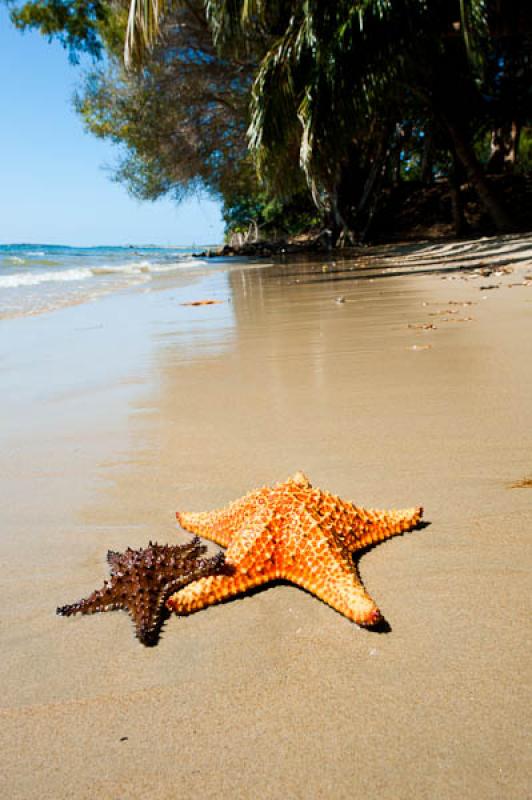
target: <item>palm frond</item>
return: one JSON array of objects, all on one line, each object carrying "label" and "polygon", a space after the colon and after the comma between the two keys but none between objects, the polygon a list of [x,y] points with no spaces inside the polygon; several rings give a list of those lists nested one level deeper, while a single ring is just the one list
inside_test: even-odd
[{"label": "palm frond", "polygon": [[167,5],[167,0],[131,0],[129,10],[124,49],[124,62],[127,70],[135,65],[141,63],[146,52],[151,49],[159,33],[161,24]]}]

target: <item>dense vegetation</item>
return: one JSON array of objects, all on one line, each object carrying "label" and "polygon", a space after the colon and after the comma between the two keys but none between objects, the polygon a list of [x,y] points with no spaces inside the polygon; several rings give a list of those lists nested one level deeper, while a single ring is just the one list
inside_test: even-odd
[{"label": "dense vegetation", "polygon": [[270,2],[263,0],[173,0],[164,8],[159,0],[133,0],[130,9],[114,0],[29,0],[11,14],[18,27],[34,27],[61,40],[75,60],[81,52],[100,60],[87,78],[75,101],[91,132],[119,143],[124,154],[115,174],[138,197],[152,199],[168,193],[178,199],[199,188],[222,198],[228,229],[256,237],[260,233],[284,235],[312,227],[327,228],[334,242],[353,243],[377,234],[384,223],[391,229],[409,201],[433,206],[435,196],[443,214],[446,199],[456,234],[461,235],[474,215],[500,232],[531,223],[526,197],[532,163],[532,4],[527,0],[390,0]]}]

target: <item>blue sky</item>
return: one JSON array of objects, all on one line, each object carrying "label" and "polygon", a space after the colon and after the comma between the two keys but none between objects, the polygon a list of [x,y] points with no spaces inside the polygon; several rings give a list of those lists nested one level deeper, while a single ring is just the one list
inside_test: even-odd
[{"label": "blue sky", "polygon": [[193,200],[177,206],[168,199],[153,203],[140,203],[129,197],[124,187],[111,181],[103,168],[116,162],[117,152],[115,147],[86,133],[72,106],[71,100],[76,84],[81,78],[81,69],[71,66],[66,52],[57,41],[50,43],[37,32],[18,32],[10,22],[7,10],[0,2],[0,244],[21,242],[80,245],[146,243],[161,244],[204,244],[220,242],[224,236],[219,204],[207,199]]}]

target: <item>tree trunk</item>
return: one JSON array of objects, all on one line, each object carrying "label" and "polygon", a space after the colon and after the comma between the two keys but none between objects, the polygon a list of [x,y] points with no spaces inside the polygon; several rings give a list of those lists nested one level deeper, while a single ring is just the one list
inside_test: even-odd
[{"label": "tree trunk", "polygon": [[387,126],[383,130],[379,139],[369,172],[364,185],[363,191],[357,206],[356,213],[356,227],[360,233],[360,241],[364,241],[367,235],[376,211],[384,177],[386,172],[386,163],[388,159],[390,150],[390,130]]},{"label": "tree trunk", "polygon": [[452,120],[445,116],[444,120],[449,133],[457,156],[465,169],[468,179],[473,186],[484,208],[489,215],[498,231],[507,232],[514,230],[514,226],[508,213],[494,193],[485,176],[472,147]]},{"label": "tree trunk", "polygon": [[330,213],[330,227],[332,230],[332,236],[333,246],[337,246],[342,247],[346,244],[354,244],[356,238],[354,233],[349,227],[345,219],[340,210],[340,206],[337,188],[329,193]]},{"label": "tree trunk", "polygon": [[357,217],[361,216],[365,211],[368,205],[370,197],[376,191],[378,180],[383,169],[383,154],[381,149],[380,149],[372,164],[363,189],[362,195],[357,206],[356,213]]},{"label": "tree trunk", "polygon": [[501,174],[504,172],[512,172],[517,159],[518,148],[521,129],[519,122],[513,121],[511,124],[496,128],[492,132],[490,146],[490,155],[486,171],[497,174]]},{"label": "tree trunk", "polygon": [[316,207],[324,217],[326,228],[330,233],[329,240],[332,247],[342,246],[347,242],[354,244],[356,243],[356,237],[353,231],[348,225],[341,210],[341,201],[339,189],[341,182],[337,175],[335,183],[327,188],[320,187],[316,179],[312,178],[310,182],[310,188],[313,201]]}]

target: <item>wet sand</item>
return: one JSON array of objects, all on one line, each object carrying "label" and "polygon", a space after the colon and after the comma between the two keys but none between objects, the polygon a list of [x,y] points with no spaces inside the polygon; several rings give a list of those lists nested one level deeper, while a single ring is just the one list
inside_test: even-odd
[{"label": "wet sand", "polygon": [[[530,570],[531,488],[511,486],[532,474],[532,266],[531,236],[453,245],[398,246],[365,251],[362,263],[327,260],[270,267],[240,265],[195,285],[145,294],[129,293],[32,319],[3,323],[0,356],[3,393],[0,557],[2,564],[0,791],[8,798],[407,798],[526,798],[530,790]],[[282,480],[300,468],[318,485],[366,507],[424,506],[428,527],[385,542],[362,557],[361,576],[391,627],[385,635],[361,629],[310,595],[290,585],[279,585],[166,623],[159,646],[148,650],[137,643],[127,614],[119,612],[67,619],[54,616],[55,607],[88,595],[106,576],[106,550],[189,539],[175,524],[175,509],[202,510],[220,506],[256,486]],[[209,298],[225,301],[210,307],[181,306],[181,302]]]}]

